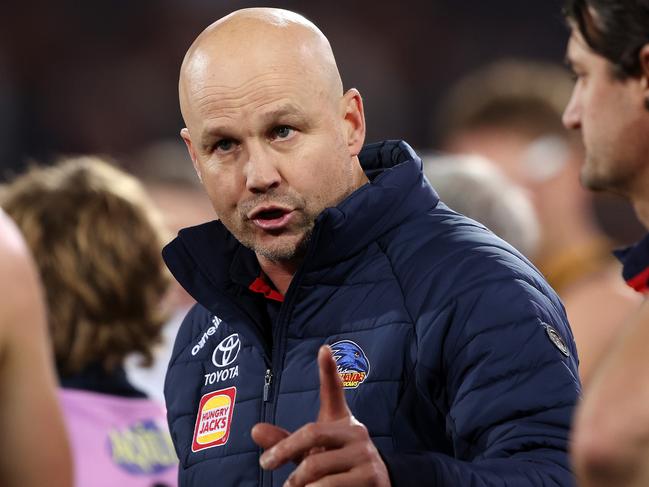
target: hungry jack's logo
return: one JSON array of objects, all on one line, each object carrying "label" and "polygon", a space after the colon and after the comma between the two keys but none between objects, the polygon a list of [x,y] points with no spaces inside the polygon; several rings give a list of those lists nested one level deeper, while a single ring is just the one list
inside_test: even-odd
[{"label": "hungry jack's logo", "polygon": [[342,380],[344,389],[354,389],[364,382],[368,376],[370,371],[370,364],[368,359],[361,347],[351,340],[343,340],[330,345],[333,357],[336,362],[338,373]]},{"label": "hungry jack's logo", "polygon": [[196,452],[201,450],[226,444],[229,437],[235,402],[236,394],[236,387],[231,387],[207,394],[202,397],[199,406],[196,422],[192,445],[192,451]]}]

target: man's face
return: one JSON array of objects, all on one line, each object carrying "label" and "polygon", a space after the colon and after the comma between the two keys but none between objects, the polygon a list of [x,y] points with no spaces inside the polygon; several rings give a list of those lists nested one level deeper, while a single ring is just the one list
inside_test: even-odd
[{"label": "man's face", "polygon": [[317,217],[326,207],[334,206],[355,189],[353,173],[355,151],[349,147],[347,140],[349,125],[345,119],[346,107],[361,101],[349,95],[333,97],[304,67],[290,63],[269,66],[263,61],[259,69],[252,63],[230,69],[221,68],[218,82],[210,79],[195,85],[188,95],[187,131],[183,133],[198,172],[218,217],[238,240],[261,256],[274,261],[288,261],[301,255]]},{"label": "man's face", "polygon": [[594,190],[610,190],[623,193],[629,193],[643,168],[649,146],[649,137],[647,137],[647,112],[644,106],[645,89],[641,78],[616,79],[613,75],[610,63],[603,57],[592,51],[587,45],[578,30],[574,29],[568,44],[567,58],[576,76],[576,80],[571,99],[563,115],[564,125],[568,128],[581,130],[586,153],[585,162],[581,172],[582,183],[587,187]]}]

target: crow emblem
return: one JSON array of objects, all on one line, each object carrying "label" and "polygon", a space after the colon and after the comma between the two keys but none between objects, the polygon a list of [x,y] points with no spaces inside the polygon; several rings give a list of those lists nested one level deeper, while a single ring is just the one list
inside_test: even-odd
[{"label": "crow emblem", "polygon": [[330,345],[333,357],[336,361],[338,374],[340,375],[345,389],[355,389],[366,380],[370,370],[370,364],[366,355],[360,346],[351,340],[343,340]]}]

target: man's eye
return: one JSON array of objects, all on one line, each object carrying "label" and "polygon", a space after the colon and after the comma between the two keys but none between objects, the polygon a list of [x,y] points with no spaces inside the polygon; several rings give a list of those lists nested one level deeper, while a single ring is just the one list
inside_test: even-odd
[{"label": "man's eye", "polygon": [[287,138],[291,135],[294,129],[289,126],[284,125],[276,127],[273,130],[273,136],[276,138],[282,139]]},{"label": "man's eye", "polygon": [[583,78],[583,77],[580,73],[576,73],[576,72],[572,74],[572,78],[573,82],[576,82]]},{"label": "man's eye", "polygon": [[233,147],[235,142],[231,139],[220,139],[214,146],[215,150],[224,151],[230,151]]},{"label": "man's eye", "polygon": [[580,71],[573,71],[572,74],[572,78],[574,82],[577,82],[586,78],[586,74],[584,71],[578,70]]}]

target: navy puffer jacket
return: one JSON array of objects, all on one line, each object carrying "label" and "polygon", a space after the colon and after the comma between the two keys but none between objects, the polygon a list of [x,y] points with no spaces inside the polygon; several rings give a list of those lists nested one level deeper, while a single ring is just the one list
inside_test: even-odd
[{"label": "navy puffer jacket", "polygon": [[479,224],[450,210],[442,204],[422,173],[422,162],[405,142],[387,142],[367,146],[359,156],[370,182],[318,217],[304,264],[296,273],[283,302],[275,305],[248,287],[260,271],[253,253],[240,245],[218,221],[183,230],[164,250],[166,262],[177,279],[199,303],[189,312],[177,337],[165,385],[170,430],[180,459],[181,486],[280,486],[295,466],[288,465],[274,472],[262,472],[258,465],[260,451],[250,437],[250,430],[258,421],[268,421],[292,431],[315,419],[319,408],[316,354],[321,344],[331,344],[351,411],[367,428],[386,463],[394,486],[485,486],[572,486],[573,482],[566,451],[571,417],[579,392],[575,346],[560,300],[526,259]]}]

